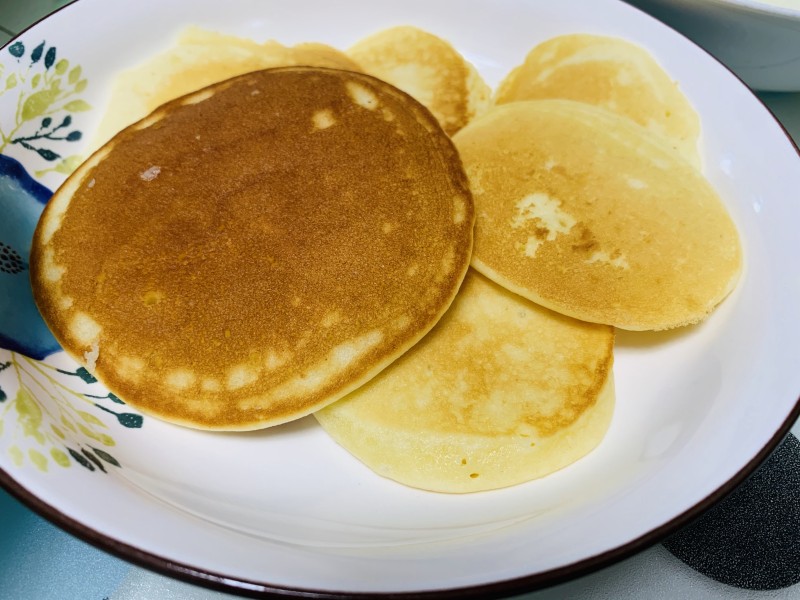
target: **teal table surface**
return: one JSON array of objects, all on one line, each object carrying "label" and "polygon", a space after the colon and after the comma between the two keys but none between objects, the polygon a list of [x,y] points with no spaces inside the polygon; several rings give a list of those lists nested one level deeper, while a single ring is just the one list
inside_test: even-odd
[{"label": "teal table surface", "polygon": [[[132,565],[71,536],[37,515],[0,489],[0,600],[201,600],[221,600],[233,597],[160,576]],[[691,570],[658,545],[632,558],[570,583],[523,596],[527,600],[540,600],[562,598],[610,599],[615,598],[665,598],[800,599],[800,585],[769,592],[743,591],[721,585]],[[0,0],[0,46],[5,44],[29,25],[69,2],[65,0]],[[778,94],[760,94],[761,99],[783,124],[796,141],[800,143],[800,94]],[[794,425],[793,434],[800,436],[800,425]]]}]

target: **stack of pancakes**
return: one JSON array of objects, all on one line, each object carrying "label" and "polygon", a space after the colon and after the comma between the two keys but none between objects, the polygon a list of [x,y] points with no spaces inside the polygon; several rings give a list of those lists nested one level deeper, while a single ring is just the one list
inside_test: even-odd
[{"label": "stack of pancakes", "polygon": [[731,292],[739,276],[742,260],[738,232],[726,208],[698,167],[699,120],[688,101],[648,53],[627,41],[594,35],[566,35],[538,45],[500,85],[494,108],[459,132],[454,139],[469,177],[476,204],[477,224],[472,264],[485,275],[528,299],[575,318],[631,330],[662,330],[700,322]]},{"label": "stack of pancakes", "polygon": [[[566,36],[537,47],[500,87],[494,101],[477,71],[448,42],[415,28],[399,26],[362,40],[345,53],[322,45],[259,44],[192,30],[178,47],[119,80],[106,128],[107,141],[65,182],[48,205],[35,234],[31,256],[32,283],[40,310],[64,349],[135,408],[174,423],[210,430],[248,430],[277,425],[312,413],[334,439],[376,472],[408,485],[443,492],[468,492],[508,486],[546,475],[579,459],[599,444],[608,429],[614,406],[613,351],[615,328],[664,329],[700,321],[731,291],[742,265],[737,233],[723,205],[697,168],[698,117],[648,53],[624,41],[594,36]],[[216,71],[197,70],[204,46],[225,59]],[[606,74],[593,85],[573,85],[583,70]],[[135,89],[144,71],[161,84]],[[121,123],[144,117],[115,135]]]}]

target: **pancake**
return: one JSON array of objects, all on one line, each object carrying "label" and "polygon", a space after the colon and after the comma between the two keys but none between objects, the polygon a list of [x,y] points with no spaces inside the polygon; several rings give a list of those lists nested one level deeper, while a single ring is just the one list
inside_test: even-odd
[{"label": "pancake", "polygon": [[465,125],[473,118],[487,109],[491,101],[491,90],[474,67],[448,42],[430,33],[412,26],[400,26],[383,30],[358,42],[346,52],[364,71],[392,84],[413,96],[432,112],[448,134],[453,134]]},{"label": "pancake", "polygon": [[633,120],[651,131],[668,139],[670,144],[696,165],[700,164],[698,145],[701,120],[674,80],[668,75],[648,51],[632,42],[612,37],[584,34],[572,34],[555,37],[535,47],[527,56],[523,64],[514,69],[501,83],[496,93],[495,102],[499,104],[522,100],[551,99],[566,99],[585,102],[616,112]]},{"label": "pancake", "polygon": [[476,208],[475,242],[472,263],[478,270],[509,289],[551,309],[576,318],[632,330],[660,330],[700,322],[733,290],[743,261],[737,229],[721,199],[700,172],[656,136],[630,120],[588,104],[564,100],[519,101],[496,107],[453,137],[471,182]]},{"label": "pancake", "polygon": [[598,445],[608,429],[614,407],[613,364],[614,331],[612,327],[585,323],[545,309],[509,292],[470,269],[454,304],[428,336],[373,380],[341,400],[314,414],[319,422],[338,443],[379,474],[410,486],[441,492],[463,493],[506,487],[547,475],[576,461]]},{"label": "pancake", "polygon": [[295,67],[246,74],[174,101],[118,135],[78,169],[53,196],[36,228],[31,255],[32,284],[38,307],[63,348],[119,396],[145,413],[182,425],[215,430],[255,429],[299,418],[339,398],[374,376],[420,339],[444,313],[456,293],[469,263],[474,215],[468,184],[454,146],[427,110],[407,95],[371,76],[338,70]]},{"label": "pancake", "polygon": [[223,34],[193,26],[181,32],[174,45],[143,63],[119,74],[112,85],[110,101],[96,135],[95,148],[100,146],[125,127],[141,119],[166,102],[218,82],[252,71],[288,66],[316,66],[358,71],[359,67],[341,51],[321,43],[305,43],[287,47],[273,40],[260,43],[247,39]]}]

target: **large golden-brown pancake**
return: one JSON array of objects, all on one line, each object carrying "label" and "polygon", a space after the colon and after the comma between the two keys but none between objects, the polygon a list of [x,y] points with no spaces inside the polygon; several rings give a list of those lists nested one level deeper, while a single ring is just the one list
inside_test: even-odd
[{"label": "large golden-brown pancake", "polygon": [[737,229],[716,192],[700,172],[656,136],[630,120],[588,104],[564,100],[520,101],[497,106],[453,137],[472,185],[476,210],[475,241],[472,264],[483,273],[509,289],[547,307],[577,318],[633,330],[660,330],[701,321],[733,288],[741,271],[742,255]]},{"label": "large golden-brown pancake", "polygon": [[262,43],[192,26],[181,32],[174,45],[143,63],[121,73],[115,78],[108,107],[96,134],[95,146],[100,146],[125,127],[141,119],[166,102],[218,82],[252,71],[289,66],[314,66],[359,71],[359,67],[341,51],[321,43],[302,43],[289,48],[273,40]]},{"label": "large golden-brown pancake", "polygon": [[452,135],[473,118],[487,109],[491,101],[491,90],[474,67],[448,42],[437,36],[412,26],[400,26],[382,30],[360,41],[347,50],[347,54],[366,72],[392,84],[410,94],[433,112],[447,133]]},{"label": "large golden-brown pancake", "polygon": [[501,83],[496,93],[495,102],[500,104],[514,101],[557,98],[586,102],[618,113],[631,119],[655,133],[663,136],[690,161],[699,165],[698,141],[700,133],[700,119],[678,86],[647,50],[629,41],[614,37],[584,34],[560,35],[532,48],[522,65],[515,68]]},{"label": "large golden-brown pancake", "polygon": [[587,323],[549,311],[506,290],[471,270],[452,306],[428,336],[378,376],[343,399],[314,414],[326,431],[340,444],[377,473],[408,485],[439,492],[472,492],[509,486],[543,476],[578,460],[599,444],[608,428],[615,403],[612,369],[614,332],[612,327]]},{"label": "large golden-brown pancake", "polygon": [[34,294],[43,316],[65,349],[123,399],[145,412],[180,424],[218,430],[254,429],[298,418],[331,402],[368,380],[412,346],[434,325],[452,301],[469,263],[474,216],[468,184],[454,146],[427,110],[400,90],[367,75],[337,70],[300,67],[260,71],[235,78],[174,101],[115,137],[76,171],[49,201],[35,233],[30,261]]}]

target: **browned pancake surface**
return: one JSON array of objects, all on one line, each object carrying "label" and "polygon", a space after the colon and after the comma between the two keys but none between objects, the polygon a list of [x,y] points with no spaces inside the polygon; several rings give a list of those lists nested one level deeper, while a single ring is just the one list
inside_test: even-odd
[{"label": "browned pancake surface", "polygon": [[294,66],[314,66],[360,71],[359,67],[343,53],[330,46],[318,43],[304,43],[289,47],[272,40],[261,43],[193,26],[181,31],[174,45],[143,63],[121,73],[115,78],[108,107],[94,137],[95,148],[100,146],[125,127],[139,120],[167,102],[202,88],[245,73],[271,68]]},{"label": "browned pancake surface", "polygon": [[91,367],[110,389],[144,411],[183,424],[212,429],[249,429],[287,421],[325,405],[372,377],[425,334],[451,303],[469,261],[473,215],[471,196],[455,149],[427,111],[405,94],[369,76],[327,69],[287,68],[248,74],[172,102],[115,138],[70,178],[47,208],[35,237],[32,255],[33,288],[42,313],[66,349]]}]

